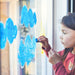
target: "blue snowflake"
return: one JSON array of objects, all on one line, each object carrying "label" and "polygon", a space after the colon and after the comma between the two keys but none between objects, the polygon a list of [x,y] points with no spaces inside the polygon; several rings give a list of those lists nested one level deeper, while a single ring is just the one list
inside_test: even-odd
[{"label": "blue snowflake", "polygon": [[8,40],[10,44],[14,42],[12,41],[16,38],[17,34],[17,26],[15,25],[14,24],[11,18],[8,18],[6,22],[6,32]]},{"label": "blue snowflake", "polygon": [[26,62],[28,66],[32,60],[35,56],[35,55],[36,41],[34,36],[31,40],[30,35],[27,35],[25,41],[25,42],[24,44],[22,39],[20,42],[19,51],[18,56],[19,62],[21,65],[23,69],[25,62]]},{"label": "blue snowflake", "polygon": [[6,31],[4,27],[4,25],[1,21],[0,23],[0,49],[4,49],[6,44],[6,32],[5,34]]},{"label": "blue snowflake", "polygon": [[35,25],[37,21],[35,11],[34,14],[30,8],[28,11],[26,6],[25,5],[22,9],[21,16],[21,24],[24,24],[26,28],[27,27],[30,25],[31,28],[34,27],[34,23]]}]

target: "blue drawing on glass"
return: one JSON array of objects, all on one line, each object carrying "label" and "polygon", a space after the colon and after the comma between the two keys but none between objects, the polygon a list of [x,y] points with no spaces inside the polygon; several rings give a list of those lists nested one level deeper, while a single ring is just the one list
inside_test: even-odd
[{"label": "blue drawing on glass", "polygon": [[31,9],[30,8],[28,12],[29,18],[30,27],[33,27],[34,25],[34,20],[33,13]]},{"label": "blue drawing on glass", "polygon": [[24,52],[26,51],[25,47],[26,48],[23,43],[23,40],[20,40],[20,43],[18,56],[19,62],[22,68],[23,68],[26,60],[25,59],[26,54],[25,56],[26,53]]},{"label": "blue drawing on glass", "polygon": [[6,44],[6,32],[5,34],[6,31],[4,27],[4,25],[1,21],[0,23],[0,49],[4,49]]},{"label": "blue drawing on glass", "polygon": [[16,38],[17,34],[17,26],[15,25],[14,24],[11,18],[8,18],[6,22],[6,32],[8,40],[10,44],[14,42],[12,41]]},{"label": "blue drawing on glass", "polygon": [[25,5],[22,9],[21,16],[21,24],[24,24],[26,28],[27,27],[30,25],[31,28],[34,27],[34,23],[35,25],[37,21],[36,17],[36,13],[34,11],[34,14],[30,8],[28,11],[26,6]]},{"label": "blue drawing on glass", "polygon": [[35,14],[35,11],[33,15],[35,26],[37,21],[36,17],[36,13]]},{"label": "blue drawing on glass", "polygon": [[29,18],[27,8],[25,5],[22,9],[21,16],[21,24],[24,24],[26,28],[27,26],[28,28]]},{"label": "blue drawing on glass", "polygon": [[31,40],[30,35],[27,35],[25,41],[25,45],[28,49],[29,47],[29,50],[27,50],[33,54],[35,54],[35,51],[34,53],[36,46],[36,41],[34,36]]},{"label": "blue drawing on glass", "polygon": [[[21,66],[23,68],[25,63],[27,63],[28,66],[33,59],[34,59],[35,55],[36,41],[35,37],[31,38],[30,35],[27,35],[25,38],[25,40],[22,40],[21,38],[20,43],[18,55],[18,59]],[[34,12],[33,14],[32,9],[30,9],[28,10],[26,6],[23,6],[21,13],[21,24],[24,25],[26,26],[24,27],[29,27],[30,25],[30,28],[33,28],[37,21],[36,17],[36,13]]]},{"label": "blue drawing on glass", "polygon": [[24,44],[22,39],[20,42],[19,51],[18,56],[19,62],[22,68],[23,68],[25,63],[26,61],[28,66],[32,60],[35,56],[35,52],[36,44],[36,40],[34,36],[31,40],[30,35],[27,35],[25,41],[25,42]]}]

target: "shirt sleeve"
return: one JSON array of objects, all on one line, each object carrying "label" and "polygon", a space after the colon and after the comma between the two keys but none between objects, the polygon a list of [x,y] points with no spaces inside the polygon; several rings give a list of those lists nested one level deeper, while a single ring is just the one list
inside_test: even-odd
[{"label": "shirt sleeve", "polygon": [[60,62],[54,65],[53,66],[54,72],[55,70],[55,75],[70,75],[72,74],[68,74],[62,62]]},{"label": "shirt sleeve", "polygon": [[43,47],[42,48],[44,51],[47,57],[49,57],[48,53],[50,50],[51,49],[47,50]]}]

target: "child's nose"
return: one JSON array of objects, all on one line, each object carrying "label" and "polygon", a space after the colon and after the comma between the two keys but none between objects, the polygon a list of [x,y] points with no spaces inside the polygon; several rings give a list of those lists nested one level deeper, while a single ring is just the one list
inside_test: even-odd
[{"label": "child's nose", "polygon": [[60,35],[60,39],[63,40],[63,35]]}]

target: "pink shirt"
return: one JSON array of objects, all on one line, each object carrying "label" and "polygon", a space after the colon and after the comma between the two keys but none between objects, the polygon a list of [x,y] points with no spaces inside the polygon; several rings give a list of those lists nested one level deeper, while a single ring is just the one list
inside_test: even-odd
[{"label": "pink shirt", "polygon": [[[71,71],[73,66],[74,60],[74,54],[73,54],[70,52],[69,52],[65,60],[63,61],[65,62],[60,62],[54,65],[53,66],[54,72],[55,70],[55,75],[75,75],[75,74],[72,74]],[[62,56],[64,52],[64,50],[59,52],[58,52],[60,56]],[[48,52],[45,52],[47,56],[48,56]]]}]

